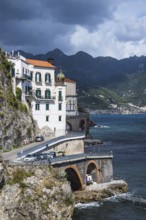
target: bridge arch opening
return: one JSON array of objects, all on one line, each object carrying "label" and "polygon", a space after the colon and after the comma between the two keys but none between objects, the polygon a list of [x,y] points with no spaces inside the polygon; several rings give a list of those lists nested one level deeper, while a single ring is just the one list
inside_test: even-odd
[{"label": "bridge arch opening", "polygon": [[84,119],[82,119],[79,124],[79,127],[81,131],[84,131],[85,129],[85,123]]},{"label": "bridge arch opening", "polygon": [[65,169],[65,171],[67,175],[67,180],[70,182],[71,188],[73,192],[75,191],[82,190],[83,187],[80,175],[79,175],[75,169],[71,167],[69,167]]},{"label": "bridge arch opening", "polygon": [[66,124],[66,130],[68,131],[72,131],[72,126],[68,121]]},{"label": "bridge arch opening", "polygon": [[92,161],[88,163],[86,171],[87,177],[88,175],[92,176],[92,180],[95,182],[98,182],[98,169],[97,164],[93,161]]}]

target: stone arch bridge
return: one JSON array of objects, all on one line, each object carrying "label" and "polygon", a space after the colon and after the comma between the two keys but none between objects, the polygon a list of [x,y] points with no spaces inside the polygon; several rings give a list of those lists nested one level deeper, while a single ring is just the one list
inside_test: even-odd
[{"label": "stone arch bridge", "polygon": [[102,183],[109,182],[114,179],[113,178],[113,173],[112,160],[113,156],[110,152],[109,154],[100,154],[96,155],[90,154],[82,154],[66,156],[64,157],[51,159],[51,165],[55,168],[60,169],[65,171],[67,175],[67,179],[70,181],[71,185],[72,191],[82,190],[85,189],[86,185],[88,184],[87,179],[87,175],[91,176],[93,181],[97,183]]}]

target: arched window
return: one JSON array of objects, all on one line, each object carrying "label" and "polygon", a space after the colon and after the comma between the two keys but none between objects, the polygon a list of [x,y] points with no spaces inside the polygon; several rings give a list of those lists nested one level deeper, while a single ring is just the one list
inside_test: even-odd
[{"label": "arched window", "polygon": [[59,91],[58,96],[58,100],[61,101],[62,101],[63,97],[62,99],[62,91]]},{"label": "arched window", "polygon": [[46,99],[50,99],[51,98],[51,94],[50,90],[46,90],[45,93],[45,97]]},{"label": "arched window", "polygon": [[73,110],[75,110],[76,104],[75,100],[73,100]]},{"label": "arched window", "polygon": [[45,76],[45,81],[46,83],[50,83],[51,81],[51,75],[48,73],[46,73]]},{"label": "arched window", "polygon": [[36,72],[35,77],[35,81],[37,82],[41,82],[41,73],[40,72]]},{"label": "arched window", "polygon": [[70,99],[70,110],[72,110],[72,101]]},{"label": "arched window", "polygon": [[42,90],[38,89],[36,91],[36,96],[37,98],[41,98],[41,91]]},{"label": "arched window", "polygon": [[81,131],[84,131],[85,129],[85,122],[83,118],[80,122],[79,127]]}]

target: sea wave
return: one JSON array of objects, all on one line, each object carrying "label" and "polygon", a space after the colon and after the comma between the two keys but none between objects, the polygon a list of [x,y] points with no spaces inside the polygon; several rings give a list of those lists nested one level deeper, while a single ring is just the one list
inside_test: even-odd
[{"label": "sea wave", "polygon": [[93,127],[98,128],[110,128],[110,126],[104,125],[96,125]]},{"label": "sea wave", "polygon": [[104,203],[98,202],[92,202],[88,203],[78,203],[74,206],[76,207],[74,208],[85,209],[89,207],[99,207]]},{"label": "sea wave", "polygon": [[116,195],[103,199],[103,201],[108,201],[115,202],[119,202],[120,199],[129,198],[133,197],[133,194],[128,192],[127,193],[123,193]]}]

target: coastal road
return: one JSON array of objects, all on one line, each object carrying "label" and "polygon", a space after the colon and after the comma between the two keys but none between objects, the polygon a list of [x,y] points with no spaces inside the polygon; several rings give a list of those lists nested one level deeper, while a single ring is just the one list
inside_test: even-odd
[{"label": "coastal road", "polygon": [[[14,149],[8,152],[3,152],[2,155],[5,161],[6,160],[12,161],[17,159],[17,154],[20,153],[21,153],[32,148],[40,146],[40,142],[33,142],[33,143],[26,145],[22,147],[16,148],[18,149]],[[44,144],[45,146],[46,142],[47,142],[51,140],[51,138],[49,138],[42,142],[41,143],[42,144]]]},{"label": "coastal road", "polygon": [[23,147],[15,149],[9,152],[3,153],[3,156],[5,160],[13,161],[17,159],[18,152],[21,158],[24,158],[26,155],[36,153],[43,151],[52,149],[54,146],[55,145],[61,143],[65,141],[81,139],[85,138],[85,134],[82,132],[71,132],[66,135],[54,138],[49,138],[49,139],[42,142],[35,142],[31,144],[27,145],[26,145]]}]

